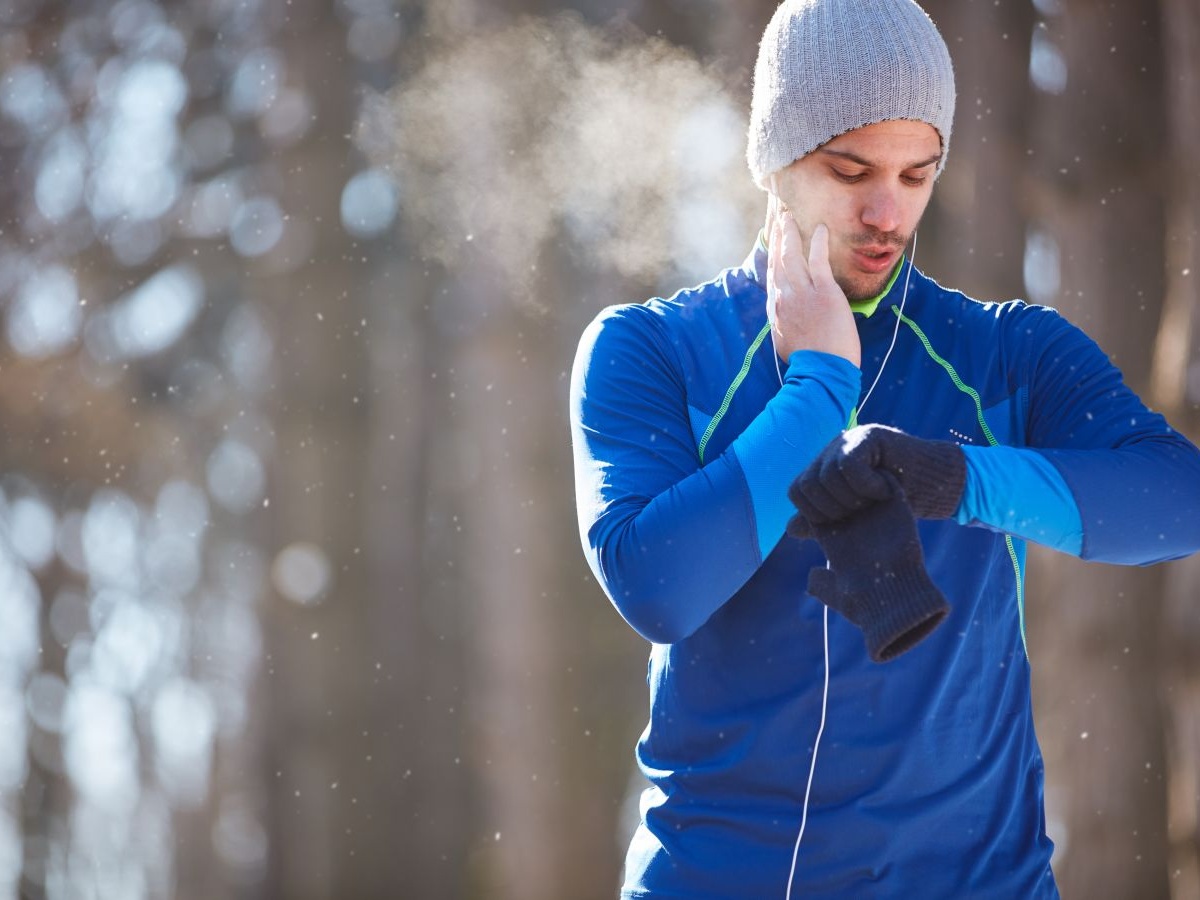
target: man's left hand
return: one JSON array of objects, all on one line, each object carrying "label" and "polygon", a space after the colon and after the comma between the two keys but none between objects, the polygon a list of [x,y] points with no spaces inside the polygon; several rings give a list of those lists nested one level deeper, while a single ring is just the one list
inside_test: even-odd
[{"label": "man's left hand", "polygon": [[851,428],[831,441],[789,488],[789,497],[808,521],[817,525],[842,519],[890,497],[893,492],[885,472],[895,476],[916,518],[948,518],[956,512],[965,487],[966,461],[961,447],[954,443],[916,438],[890,426],[872,424]]}]

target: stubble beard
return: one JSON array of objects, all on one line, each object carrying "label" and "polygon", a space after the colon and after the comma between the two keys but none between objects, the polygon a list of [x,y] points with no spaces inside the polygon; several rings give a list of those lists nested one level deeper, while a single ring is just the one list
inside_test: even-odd
[{"label": "stubble beard", "polygon": [[864,278],[874,278],[870,283],[862,280],[852,280],[848,276],[835,277],[835,281],[841,288],[849,303],[856,303],[874,299],[883,291],[894,271],[895,267],[879,276],[860,276]]},{"label": "stubble beard", "polygon": [[856,236],[850,243],[850,252],[857,245],[876,243],[888,244],[901,251],[901,255],[890,269],[878,275],[871,275],[866,273],[834,274],[834,280],[840,287],[850,303],[856,303],[871,300],[880,295],[892,277],[896,267],[903,258],[903,253],[912,235],[902,236],[894,232],[886,234],[875,232]]}]

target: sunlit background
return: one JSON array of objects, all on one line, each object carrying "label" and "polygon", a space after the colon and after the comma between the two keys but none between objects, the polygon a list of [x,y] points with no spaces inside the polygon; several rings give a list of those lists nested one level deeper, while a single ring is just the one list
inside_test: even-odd
[{"label": "sunlit background", "polygon": [[[645,644],[620,621],[585,568],[575,527],[566,413],[567,375],[579,331],[603,306],[670,292],[742,262],[764,209],[743,161],[750,70],[773,0],[227,0],[84,2],[8,0],[0,11],[0,629],[0,898],[612,898],[640,786],[631,751],[645,720]],[[1195,438],[1200,426],[1200,6],[1192,0],[930,0],[955,62],[960,94],[952,150],[923,231],[918,265],[943,282],[984,298],[1021,296],[1058,306],[1099,340],[1145,398]],[[1058,874],[1067,897],[1200,897],[1200,569],[1195,561],[1124,571],[1032,555],[1028,635]]]}]

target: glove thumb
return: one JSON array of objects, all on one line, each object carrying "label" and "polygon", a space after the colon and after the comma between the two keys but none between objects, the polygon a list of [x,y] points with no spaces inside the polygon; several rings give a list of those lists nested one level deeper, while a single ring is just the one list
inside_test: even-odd
[{"label": "glove thumb", "polygon": [[836,574],[827,568],[815,568],[810,569],[807,588],[808,593],[827,605],[838,609],[839,592]]},{"label": "glove thumb", "polygon": [[815,533],[811,524],[803,513],[796,513],[789,520],[786,526],[786,533],[790,536],[800,540],[815,538]]}]

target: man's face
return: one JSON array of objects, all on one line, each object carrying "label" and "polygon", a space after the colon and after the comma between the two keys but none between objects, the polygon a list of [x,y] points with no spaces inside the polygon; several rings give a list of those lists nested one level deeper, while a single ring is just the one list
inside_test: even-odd
[{"label": "man's face", "polygon": [[794,216],[800,230],[806,254],[814,227],[823,222],[829,229],[829,257],[834,278],[851,301],[873,298],[882,290],[921,217],[930,197],[941,150],[938,132],[928,123],[897,119],[865,126],[838,136],[776,174],[773,190]]}]

